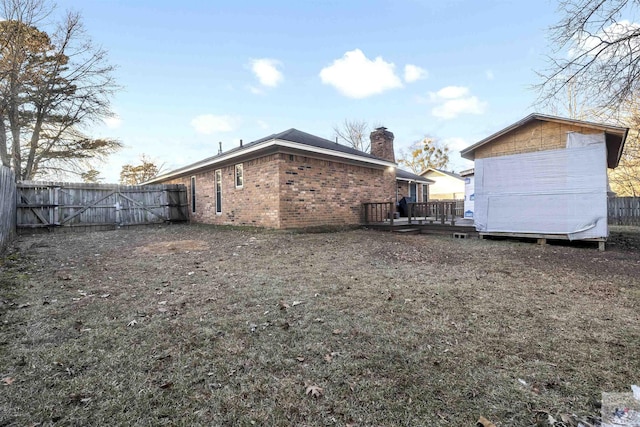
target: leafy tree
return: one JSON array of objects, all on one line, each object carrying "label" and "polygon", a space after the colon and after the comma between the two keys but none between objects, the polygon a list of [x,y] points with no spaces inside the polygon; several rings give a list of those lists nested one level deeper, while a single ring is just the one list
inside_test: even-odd
[{"label": "leafy tree", "polygon": [[430,137],[425,137],[424,139],[414,142],[410,147],[408,152],[401,149],[398,164],[406,167],[414,173],[418,174],[431,167],[439,169],[445,169],[449,164],[449,152],[450,150],[448,146]]},{"label": "leafy tree", "polygon": [[550,39],[553,46],[548,69],[541,72],[542,83],[538,85],[542,102],[552,101],[568,86],[576,83],[582,95],[594,105],[616,111],[622,102],[631,100],[638,95],[640,87],[640,62],[637,58],[640,53],[640,24],[623,19],[638,16],[639,0],[561,0],[558,5],[562,16],[561,20],[550,29]]},{"label": "leafy tree", "polygon": [[370,138],[371,128],[367,122],[363,120],[351,120],[345,119],[341,125],[337,125],[333,127],[335,137],[353,148],[365,152],[370,152]]},{"label": "leafy tree", "polygon": [[136,165],[126,164],[122,166],[120,177],[120,183],[124,185],[139,185],[159,175],[162,170],[163,166],[158,167],[153,160],[144,154],[140,158],[140,164]]},{"label": "leafy tree", "polygon": [[0,4],[0,14],[4,19],[0,24],[0,159],[3,165],[12,167],[18,179],[25,180],[43,176],[73,173],[78,174],[87,169],[93,160],[100,160],[120,148],[122,143],[111,139],[92,138],[83,132],[87,126],[110,116],[109,98],[117,88],[112,77],[113,66],[106,63],[106,51],[93,46],[86,34],[77,13],[68,13],[51,34],[37,28],[52,11],[43,0],[2,0]]},{"label": "leafy tree", "polygon": [[99,171],[94,169],[90,169],[90,170],[81,173],[80,176],[83,182],[88,183],[98,183],[104,180],[100,177],[100,173]]}]

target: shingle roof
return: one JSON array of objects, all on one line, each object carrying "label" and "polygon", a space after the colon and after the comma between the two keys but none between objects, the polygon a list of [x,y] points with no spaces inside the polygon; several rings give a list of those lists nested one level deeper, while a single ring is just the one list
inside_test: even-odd
[{"label": "shingle roof", "polygon": [[349,154],[362,156],[373,159],[384,160],[368,153],[354,149],[354,148],[339,144],[334,141],[331,141],[293,128],[286,131],[266,137],[268,139],[277,139],[289,141],[307,145],[336,151]]},{"label": "shingle roof", "polygon": [[432,184],[435,182],[422,176],[398,168],[397,170],[396,168],[396,179],[400,179],[404,180],[415,181],[423,183]]},{"label": "shingle roof", "polygon": [[231,149],[221,153],[177,169],[150,180],[148,183],[159,181],[191,171],[215,164],[219,161],[226,160],[241,155],[254,149],[261,144],[271,141],[285,141],[308,146],[316,149],[327,150],[334,152],[336,156],[360,157],[365,162],[368,160],[373,163],[393,165],[393,163],[386,160],[341,144],[292,128],[285,131],[267,136],[243,145]]}]

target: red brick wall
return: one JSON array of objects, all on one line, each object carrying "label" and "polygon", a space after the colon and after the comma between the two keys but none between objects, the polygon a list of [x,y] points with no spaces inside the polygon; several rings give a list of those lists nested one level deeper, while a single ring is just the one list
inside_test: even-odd
[{"label": "red brick wall", "polygon": [[[317,226],[359,224],[361,220],[361,202],[395,201],[395,172],[385,169],[376,169],[288,154],[279,153],[243,162],[244,184],[242,189],[235,189],[235,165],[230,165],[222,168],[222,214],[216,214],[215,169],[196,174],[196,212],[190,213],[192,222],[226,225],[249,225],[272,228],[297,228]],[[184,184],[188,188],[189,208],[191,212],[191,175],[165,182]]]},{"label": "red brick wall", "polygon": [[280,228],[279,215],[278,179],[280,155],[275,154],[243,162],[244,184],[242,188],[235,188],[235,165],[231,165],[220,168],[222,172],[222,214],[216,214],[215,169],[196,174],[196,213],[191,213],[191,177],[187,176],[170,181],[169,183],[180,183],[187,186],[188,192],[190,219],[195,222],[224,225],[248,225],[272,228]]},{"label": "red brick wall", "polygon": [[377,169],[299,156],[283,155],[285,160],[281,163],[280,186],[281,212],[281,223],[283,228],[291,228],[330,225],[342,225],[359,224],[361,220],[361,202],[378,202],[395,200],[395,172],[385,169]]}]

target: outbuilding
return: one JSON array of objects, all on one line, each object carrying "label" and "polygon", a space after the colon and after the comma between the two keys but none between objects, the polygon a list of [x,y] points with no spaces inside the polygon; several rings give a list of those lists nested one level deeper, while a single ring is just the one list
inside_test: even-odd
[{"label": "outbuilding", "polygon": [[607,193],[608,189],[607,168],[616,168],[621,157],[628,130],[622,127],[539,114],[532,114],[461,151],[462,157],[474,161],[474,225],[481,235],[508,235],[529,237],[604,241],[608,237],[607,214]]}]

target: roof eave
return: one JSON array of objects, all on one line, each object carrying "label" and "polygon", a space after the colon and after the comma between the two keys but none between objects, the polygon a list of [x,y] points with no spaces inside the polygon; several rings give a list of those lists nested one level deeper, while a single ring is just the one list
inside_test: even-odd
[{"label": "roof eave", "polygon": [[537,113],[533,113],[509,126],[466,148],[460,151],[461,157],[470,160],[476,159],[474,153],[476,149],[513,130],[534,120],[550,121],[554,122],[575,124],[600,130],[604,132],[622,136],[622,142],[621,146],[623,146],[629,128],[613,126],[578,120],[546,115]]},{"label": "roof eave", "polygon": [[339,158],[386,167],[396,167],[396,163],[381,159],[357,155],[299,143],[281,139],[274,138],[261,142],[257,144],[244,147],[242,150],[236,150],[230,153],[217,156],[204,161],[194,163],[185,167],[178,169],[145,182],[141,185],[151,184],[186,175],[193,172],[214,166],[231,160],[235,158],[262,151],[271,147],[282,147]]}]

